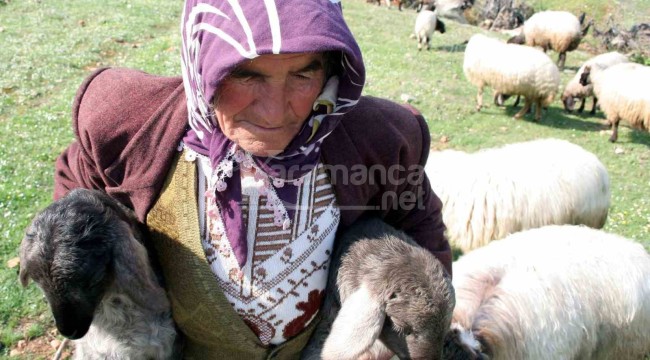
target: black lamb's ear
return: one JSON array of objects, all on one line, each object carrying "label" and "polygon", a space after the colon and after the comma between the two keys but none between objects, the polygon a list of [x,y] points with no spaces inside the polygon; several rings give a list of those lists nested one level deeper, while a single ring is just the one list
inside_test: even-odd
[{"label": "black lamb's ear", "polygon": [[26,288],[29,283],[29,276],[24,266],[21,263],[19,273],[19,279],[22,286]]},{"label": "black lamb's ear", "polygon": [[32,225],[31,224],[25,233],[20,245],[19,252],[20,263],[19,264],[19,280],[22,286],[26,287],[29,283],[30,278],[26,266],[27,251],[31,243],[33,242],[34,234],[31,229]]}]

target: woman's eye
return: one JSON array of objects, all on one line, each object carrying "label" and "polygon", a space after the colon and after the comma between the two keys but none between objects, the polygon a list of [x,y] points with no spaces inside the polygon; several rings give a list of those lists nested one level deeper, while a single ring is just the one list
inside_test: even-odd
[{"label": "woman's eye", "polygon": [[308,74],[300,73],[298,73],[293,75],[295,79],[306,81],[311,80],[312,76]]},{"label": "woman's eye", "polygon": [[243,83],[247,83],[259,80],[263,78],[260,74],[257,74],[253,72],[241,70],[235,70],[230,74],[229,79],[238,82]]},{"label": "woman's eye", "polygon": [[256,76],[242,76],[240,77],[236,77],[233,79],[237,81],[237,82],[246,84],[254,82],[258,80],[259,80],[260,77]]}]

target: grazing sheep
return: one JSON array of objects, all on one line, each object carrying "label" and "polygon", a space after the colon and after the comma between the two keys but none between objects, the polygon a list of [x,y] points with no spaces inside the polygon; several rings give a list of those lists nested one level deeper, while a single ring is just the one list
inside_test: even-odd
[{"label": "grazing sheep", "polygon": [[400,359],[441,359],[444,336],[449,326],[454,304],[454,295],[450,280],[439,261],[426,250],[420,247],[404,233],[395,229],[378,219],[361,220],[337,240],[337,250],[331,260],[327,291],[321,313],[323,317],[302,354],[302,359],[356,359],[363,355],[366,359],[390,358],[394,352]]},{"label": "grazing sheep", "polygon": [[595,155],[572,143],[556,139],[542,139],[511,144],[498,148],[486,149],[473,153],[450,150],[430,153],[425,169],[433,190],[440,198],[443,204],[443,217],[450,243],[465,252],[486,245],[489,241],[502,238],[517,231],[554,224],[582,224],[597,228],[604,226],[610,204],[610,183],[607,170]]},{"label": "grazing sheep", "polygon": [[565,11],[544,11],[533,14],[523,25],[523,30],[521,34],[508,40],[509,43],[523,44],[542,47],[545,53],[549,48],[559,53],[558,64],[559,69],[563,70],[566,58],[566,52],[576,50],[581,41],[582,37],[586,35],[591,24],[591,22],[582,28],[584,21],[584,13],[579,19],[574,15]]},{"label": "grazing sheep", "polygon": [[430,48],[430,40],[435,31],[439,31],[441,34],[445,34],[445,24],[437,18],[437,16],[435,12],[428,10],[422,10],[417,16],[415,24],[414,31],[418,44],[418,50],[421,50],[425,44],[428,51]]},{"label": "grazing sheep", "polygon": [[464,15],[464,11],[469,8],[473,6],[475,0],[435,0],[435,1],[430,8],[430,10],[435,11],[438,17],[448,19],[463,24],[468,24],[468,22]]},{"label": "grazing sheep", "polygon": [[547,55],[534,48],[513,44],[507,44],[480,34],[475,34],[470,38],[464,54],[463,70],[468,80],[478,88],[476,108],[479,112],[482,106],[483,88],[488,85],[496,93],[514,95],[521,95],[525,97],[525,106],[513,117],[520,118],[528,112],[532,104],[536,103],[535,120],[541,120],[541,108],[547,106],[553,99],[558,89],[560,81],[560,75],[557,67]]},{"label": "grazing sheep", "polygon": [[[399,11],[402,11],[402,7],[403,3],[407,0],[385,0],[386,6],[389,8],[391,8],[393,1],[398,7]],[[374,3],[376,2],[379,7],[381,4],[381,0],[366,0],[367,3]]]},{"label": "grazing sheep", "polygon": [[171,317],[170,304],[157,276],[152,269],[136,218],[129,210],[101,191],[78,189],[50,205],[37,215],[28,229],[20,249],[20,281],[25,287],[31,277],[44,292],[53,314],[57,328],[62,335],[76,341],[75,359],[167,359],[177,357],[179,349],[175,326]]},{"label": "grazing sheep", "polygon": [[[379,7],[381,4],[381,0],[366,0],[367,3],[376,3]],[[391,0],[385,0],[386,6],[389,7],[391,6]]]},{"label": "grazing sheep", "polygon": [[581,105],[577,112],[581,113],[584,109],[586,100],[589,96],[593,96],[593,100],[591,114],[595,114],[596,109],[597,99],[593,93],[593,84],[581,85],[580,80],[587,68],[587,73],[601,71],[611,66],[621,63],[625,63],[629,61],[627,56],[616,52],[608,52],[610,53],[601,54],[592,58],[584,63],[579,69],[574,77],[567,84],[561,98],[567,112],[572,112],[575,100],[582,99]]},{"label": "grazing sheep", "polygon": [[586,227],[566,225],[560,227],[555,225],[517,233],[463,256],[453,264],[456,303],[450,332],[445,344],[445,359],[489,358],[493,360],[508,359],[526,360],[585,359],[644,359],[650,352],[650,256],[641,245],[625,238]]},{"label": "grazing sheep", "polygon": [[647,89],[647,84],[650,84],[650,67],[634,63],[622,63],[595,73],[587,66],[581,78],[581,84],[585,85],[592,83],[595,96],[599,99],[601,108],[606,116],[607,122],[613,129],[609,141],[614,143],[618,137],[618,127],[620,120],[626,120],[632,127],[650,131],[650,93]]}]

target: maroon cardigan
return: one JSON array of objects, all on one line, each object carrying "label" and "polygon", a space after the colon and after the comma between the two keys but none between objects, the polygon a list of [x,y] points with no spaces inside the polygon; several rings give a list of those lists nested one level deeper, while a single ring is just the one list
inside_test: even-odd
[{"label": "maroon cardigan", "polygon": [[[73,126],[76,139],[56,160],[54,198],[58,199],[75,187],[102,189],[134,210],[140,220],[144,222],[162,187],[181,139],[188,128],[186,100],[181,77],[160,77],[129,69],[100,69],[89,76],[78,90],[73,106]],[[380,166],[402,165],[405,170],[425,163],[429,152],[430,136],[424,118],[390,101],[363,96],[356,107],[345,115],[338,127],[324,141],[321,154],[324,163],[335,169],[354,169],[353,165]],[[451,275],[451,251],[444,234],[440,200],[433,192],[426,176],[421,176],[422,185],[383,183],[376,178],[361,185],[352,184],[342,171],[331,171],[331,180],[341,212],[340,230],[344,229],[365,213],[381,217],[388,223],[404,231],[436,256]],[[402,208],[392,196],[384,196],[390,194],[419,193],[421,206],[409,210]],[[403,179],[413,171],[401,171],[398,176]],[[376,210],[367,210],[368,207],[380,207]]]}]

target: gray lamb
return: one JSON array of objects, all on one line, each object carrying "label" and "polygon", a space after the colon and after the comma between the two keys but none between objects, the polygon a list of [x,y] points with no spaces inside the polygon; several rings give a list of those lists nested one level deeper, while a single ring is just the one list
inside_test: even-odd
[{"label": "gray lamb", "polygon": [[332,256],[326,296],[321,311],[323,317],[302,354],[302,359],[356,359],[360,357],[366,359],[389,358],[394,354],[401,359],[441,359],[444,335],[449,328],[455,301],[451,281],[440,262],[428,251],[420,247],[403,232],[395,229],[378,219],[369,219],[358,222],[337,240],[337,250]]}]

